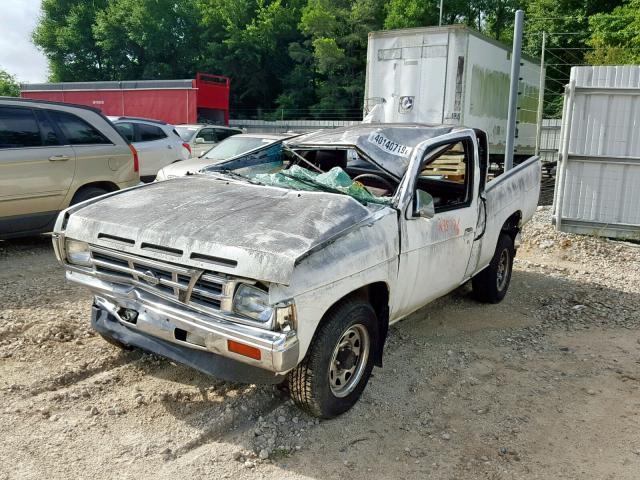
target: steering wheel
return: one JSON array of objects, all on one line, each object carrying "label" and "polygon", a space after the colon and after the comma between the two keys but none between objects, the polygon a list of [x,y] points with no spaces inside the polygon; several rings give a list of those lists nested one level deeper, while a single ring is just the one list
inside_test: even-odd
[{"label": "steering wheel", "polygon": [[362,180],[365,179],[369,179],[374,180],[382,184],[387,190],[387,194],[393,193],[394,187],[388,180],[381,176],[377,174],[369,173],[361,174],[352,179],[353,181],[363,183]]}]

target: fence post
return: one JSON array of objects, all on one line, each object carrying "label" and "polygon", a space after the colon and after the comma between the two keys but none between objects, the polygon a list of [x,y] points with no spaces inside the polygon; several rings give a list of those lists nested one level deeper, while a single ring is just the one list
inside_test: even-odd
[{"label": "fence post", "polygon": [[524,10],[516,10],[515,17],[514,33],[511,62],[511,73],[509,99],[509,105],[507,125],[507,131],[505,147],[505,159],[504,170],[507,171],[513,168],[514,142],[517,123],[517,111],[520,67],[523,25],[524,14]]},{"label": "fence post", "polygon": [[540,66],[539,89],[538,107],[537,116],[537,130],[535,151],[535,155],[539,156],[540,154],[543,117],[544,95],[546,74],[545,69],[545,54],[547,33],[546,30],[543,34]]}]

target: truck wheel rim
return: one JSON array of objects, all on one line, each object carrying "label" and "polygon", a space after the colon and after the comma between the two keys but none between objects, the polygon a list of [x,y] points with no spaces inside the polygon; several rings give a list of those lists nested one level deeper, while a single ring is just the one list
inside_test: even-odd
[{"label": "truck wheel rim", "polygon": [[357,324],[351,326],[343,332],[333,352],[329,370],[329,382],[333,395],[339,398],[349,395],[356,387],[359,383],[365,371],[370,349],[370,337],[367,328],[361,324]]},{"label": "truck wheel rim", "polygon": [[497,268],[497,287],[498,291],[502,291],[505,287],[507,282],[509,271],[509,253],[506,249],[502,251],[499,262]]}]

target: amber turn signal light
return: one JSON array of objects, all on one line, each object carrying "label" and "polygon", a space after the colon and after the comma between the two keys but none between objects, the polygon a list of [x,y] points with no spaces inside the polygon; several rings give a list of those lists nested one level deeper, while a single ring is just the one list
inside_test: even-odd
[{"label": "amber turn signal light", "polygon": [[257,348],[244,344],[232,340],[228,340],[227,343],[228,350],[235,353],[257,360],[261,360],[261,351]]}]

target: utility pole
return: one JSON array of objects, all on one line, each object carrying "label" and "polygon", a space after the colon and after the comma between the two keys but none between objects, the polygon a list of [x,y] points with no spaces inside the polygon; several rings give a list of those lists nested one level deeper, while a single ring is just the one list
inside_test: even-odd
[{"label": "utility pole", "polygon": [[440,0],[439,11],[439,26],[442,26],[443,10],[443,0]]},{"label": "utility pole", "polygon": [[545,70],[545,53],[547,36],[547,32],[543,32],[541,54],[539,85],[539,93],[537,115],[537,125],[535,155],[539,155],[540,153],[543,118],[543,110],[546,73]]},{"label": "utility pole", "polygon": [[513,42],[511,61],[511,71],[507,128],[505,148],[505,159],[504,168],[505,172],[513,169],[513,159],[515,147],[515,135],[517,127],[517,108],[519,91],[520,69],[523,26],[524,14],[523,10],[517,10],[515,14],[515,20]]}]

